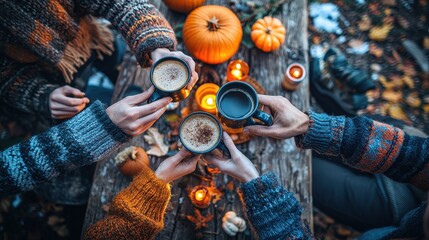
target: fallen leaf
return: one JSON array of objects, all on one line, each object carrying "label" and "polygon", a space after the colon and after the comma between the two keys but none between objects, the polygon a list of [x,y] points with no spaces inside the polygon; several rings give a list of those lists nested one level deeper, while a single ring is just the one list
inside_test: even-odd
[{"label": "fallen leaf", "polygon": [[416,88],[415,87],[414,80],[409,76],[408,75],[404,75],[402,78],[403,83],[409,88],[412,89]]},{"label": "fallen leaf", "polygon": [[393,27],[394,26],[385,24],[381,26],[375,26],[370,29],[369,36],[370,39],[376,41],[385,41],[388,36],[388,35],[393,28]]},{"label": "fallen leaf", "polygon": [[363,15],[359,23],[358,24],[359,30],[363,32],[369,31],[371,27],[371,21],[368,15],[366,14],[364,15]]},{"label": "fallen leaf", "polygon": [[319,35],[314,35],[312,38],[312,40],[313,44],[318,45],[321,43],[321,36]]},{"label": "fallen leaf", "polygon": [[383,92],[382,97],[383,99],[392,103],[398,103],[402,101],[403,100],[403,96],[402,92],[398,91],[387,90]]},{"label": "fallen leaf", "polygon": [[414,65],[410,63],[406,63],[400,66],[400,71],[401,69],[404,73],[405,74],[409,76],[413,77],[417,75],[417,71],[415,69]]},{"label": "fallen leaf", "polygon": [[417,92],[415,92],[410,94],[406,97],[405,101],[408,105],[414,108],[417,108],[421,106],[422,102],[420,98],[419,97]]},{"label": "fallen leaf", "polygon": [[169,146],[164,143],[164,137],[163,135],[159,133],[158,129],[154,127],[150,128],[146,131],[147,135],[144,135],[144,139],[147,143],[151,145],[151,147],[147,152],[148,155],[158,156],[159,157],[164,156],[168,153],[169,147]]},{"label": "fallen leaf", "polygon": [[406,114],[403,110],[399,104],[392,104],[388,110],[389,115],[394,118],[400,120],[407,121],[405,122],[410,122],[410,121]]},{"label": "fallen leaf", "polygon": [[429,113],[429,104],[425,104],[423,107],[423,109],[425,113]]},{"label": "fallen leaf", "polygon": [[378,58],[382,57],[384,53],[384,50],[383,49],[378,47],[376,44],[372,43],[371,42],[369,50],[370,54],[371,54]]},{"label": "fallen leaf", "polygon": [[425,49],[429,49],[429,36],[427,36],[424,38],[424,42],[423,45]]}]

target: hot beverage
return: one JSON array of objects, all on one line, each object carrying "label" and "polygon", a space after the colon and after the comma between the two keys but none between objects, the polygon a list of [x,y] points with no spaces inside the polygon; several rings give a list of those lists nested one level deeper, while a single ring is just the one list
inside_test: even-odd
[{"label": "hot beverage", "polygon": [[183,88],[186,84],[188,80],[189,74],[187,66],[182,63],[182,62],[174,60],[167,60],[156,64],[152,74],[152,81],[156,88],[162,91],[166,91],[168,92],[177,90]]},{"label": "hot beverage", "polygon": [[244,117],[252,112],[254,108],[254,102],[250,94],[242,90],[237,88],[233,88],[226,91],[222,96],[219,102],[220,103],[220,107],[224,113],[226,115],[233,118],[240,118]]},{"label": "hot beverage", "polygon": [[215,148],[219,144],[221,136],[221,130],[219,124],[216,119],[212,116],[208,114],[202,113],[195,113],[185,118],[181,124],[179,132],[181,141],[185,148],[192,152],[197,153],[205,153],[210,151]]}]

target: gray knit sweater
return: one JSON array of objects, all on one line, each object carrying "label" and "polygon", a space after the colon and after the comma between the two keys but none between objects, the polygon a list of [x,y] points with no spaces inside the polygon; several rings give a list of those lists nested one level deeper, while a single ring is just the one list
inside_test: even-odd
[{"label": "gray knit sweater", "polygon": [[130,137],[124,133],[112,123],[105,111],[105,108],[101,102],[96,101],[89,107],[71,119],[61,124],[51,128],[47,131],[33,137],[27,141],[13,146],[0,153],[0,195],[9,194],[30,190],[42,183],[63,172],[71,170],[91,163],[103,159],[116,149],[123,143],[128,141]]}]

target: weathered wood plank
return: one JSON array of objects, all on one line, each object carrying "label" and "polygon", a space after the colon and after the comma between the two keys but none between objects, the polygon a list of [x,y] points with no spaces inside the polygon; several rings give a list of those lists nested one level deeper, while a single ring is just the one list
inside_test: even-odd
[{"label": "weathered wood plank", "polygon": [[[307,65],[307,18],[306,7],[307,1],[299,0],[290,0],[284,7],[283,16],[278,16],[285,24],[288,30],[286,44],[279,50],[273,53],[267,54],[255,49],[249,50],[243,47],[233,58],[245,59],[251,67],[250,75],[258,79],[270,95],[282,95],[289,99],[294,105],[303,110],[308,109],[309,103],[308,78],[306,79],[300,89],[293,93],[288,93],[281,90],[280,83],[288,65],[292,61],[290,52],[300,52],[299,58],[301,62]],[[294,192],[304,209],[302,218],[312,226],[311,173],[311,153],[307,151],[301,151],[297,149],[292,139],[282,141],[260,138],[256,138],[246,144],[238,146],[254,163],[261,172],[274,171],[289,190]],[[193,214],[193,207],[188,198],[188,189],[203,182],[197,176],[191,175],[176,181],[172,187],[172,197],[165,218],[165,230],[159,234],[158,239],[195,239],[194,225],[182,217]],[[117,170],[113,163],[114,153],[112,157],[98,164],[95,175],[84,226],[84,231],[91,224],[104,217],[107,213],[102,210],[103,205],[108,204],[117,193],[129,184],[129,179],[124,178]],[[220,228],[223,213],[232,210],[243,216],[242,209],[236,192],[228,193],[221,201],[207,209],[201,211],[203,215],[212,214],[216,217],[204,231],[204,239],[229,239]],[[135,84],[148,88],[150,84],[148,77],[148,70],[139,68],[133,56],[129,54],[124,62],[124,67],[120,74],[120,79],[117,84],[113,101],[119,100],[128,85]],[[152,1],[167,18],[173,27],[184,20],[186,16],[169,11],[161,1]],[[216,176],[217,187],[223,187],[232,180],[237,189],[240,183],[223,174]],[[136,137],[130,145],[147,147],[142,137]],[[225,75],[226,63],[214,66],[223,78]],[[151,167],[155,170],[163,158],[151,157]],[[242,234],[234,239],[252,239],[248,231],[246,235]],[[216,0],[208,0],[206,4],[224,4],[224,1]],[[179,44],[178,49],[186,52],[182,44]],[[156,123],[157,128],[164,125]]]}]

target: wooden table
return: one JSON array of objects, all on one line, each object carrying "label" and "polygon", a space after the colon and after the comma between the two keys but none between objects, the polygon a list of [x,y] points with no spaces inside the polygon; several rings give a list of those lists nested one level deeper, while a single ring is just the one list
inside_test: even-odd
[{"label": "wooden table", "polygon": [[[301,110],[308,110],[309,103],[308,79],[306,79],[300,88],[293,93],[282,91],[280,84],[289,63],[298,60],[308,66],[307,21],[307,0],[291,0],[284,5],[283,16],[278,16],[287,27],[287,37],[286,42],[281,49],[272,53],[264,53],[256,49],[248,49],[242,46],[233,59],[240,58],[248,62],[251,69],[250,75],[257,79],[270,95],[283,95]],[[293,139],[281,141],[265,138],[255,138],[239,147],[253,162],[262,173],[273,171],[281,179],[281,183],[289,190],[294,193],[303,208],[302,218],[312,227],[311,167],[311,152],[297,149]],[[158,239],[194,239],[197,232],[203,233],[204,239],[229,239],[221,228],[221,220],[225,211],[233,210],[243,217],[243,212],[236,191],[239,183],[223,174],[216,176],[216,184],[219,188],[223,188],[233,180],[235,190],[224,195],[222,200],[201,211],[202,215],[213,214],[214,218],[207,227],[199,231],[194,231],[194,225],[183,216],[194,214],[194,208],[188,197],[188,189],[201,183],[201,178],[191,175],[174,182],[172,189],[172,196],[165,219],[165,230],[159,234]],[[105,216],[107,206],[118,192],[129,184],[129,180],[122,176],[114,165],[114,153],[109,159],[98,163],[88,205],[83,231],[89,226]],[[128,84],[140,84],[146,89],[150,83],[148,76],[148,69],[142,69],[138,67],[133,56],[129,54],[125,58],[113,101],[119,100]],[[186,15],[170,12],[160,0],[154,3],[166,17],[173,27],[180,23],[184,22]],[[134,138],[131,145],[148,147],[142,136]],[[213,66],[224,78],[227,63]],[[163,159],[151,156],[151,166],[155,169]],[[234,239],[252,239],[249,229],[244,233],[239,235]],[[207,0],[206,4],[224,5],[226,1],[216,0]],[[178,49],[187,52],[180,42]],[[161,127],[166,124],[158,124],[154,126]]]}]

